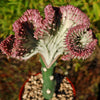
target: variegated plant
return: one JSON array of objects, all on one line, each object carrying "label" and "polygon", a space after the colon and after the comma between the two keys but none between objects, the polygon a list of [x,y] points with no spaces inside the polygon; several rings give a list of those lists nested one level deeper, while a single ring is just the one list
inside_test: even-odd
[{"label": "variegated plant", "polygon": [[84,59],[88,58],[92,53],[98,40],[94,39],[91,29],[89,29],[90,22],[89,21],[88,17],[81,11],[77,8],[71,5],[64,6],[58,7],[52,7],[51,5],[47,5],[45,8],[44,13],[45,11],[45,18],[43,19],[38,10],[32,9],[27,10],[13,25],[13,30],[15,33],[15,35],[11,35],[1,42],[0,47],[0,48],[4,54],[5,54],[9,57],[13,57],[18,59],[25,60],[29,59],[29,58],[38,53],[40,54],[42,59],[41,58],[42,67],[41,69],[42,71],[44,83],[43,84],[43,94],[44,98],[48,99],[52,98],[52,96],[54,92],[56,83],[54,78],[53,74],[55,63],[54,63],[60,55],[63,61],[64,60],[69,60],[73,58]]}]

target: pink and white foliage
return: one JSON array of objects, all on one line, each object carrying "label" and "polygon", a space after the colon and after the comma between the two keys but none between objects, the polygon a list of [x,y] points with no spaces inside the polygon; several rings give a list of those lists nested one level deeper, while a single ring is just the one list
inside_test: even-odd
[{"label": "pink and white foliage", "polygon": [[97,42],[96,38],[95,40],[92,33],[92,32],[89,28],[90,23],[88,18],[82,11],[75,7],[71,5],[58,7],[52,7],[51,5],[47,5],[44,10],[45,16],[45,18],[43,19],[38,10],[32,9],[26,11],[13,25],[13,30],[15,33],[14,37],[13,35],[12,35],[7,38],[3,41],[1,42],[0,47],[3,53],[9,56],[19,59],[27,60],[28,59],[37,53],[38,53],[43,56],[42,57],[47,67],[50,67],[53,62],[61,55],[63,60],[69,60],[72,58],[85,59],[89,57],[92,53],[94,49]]},{"label": "pink and white foliage", "polygon": [[89,27],[90,23],[88,18],[85,13],[84,13],[79,9],[71,5],[67,5],[69,6],[64,6],[60,7],[60,10],[63,17],[63,20],[64,24],[68,23],[67,26],[68,24],[68,28],[72,26],[72,27],[77,25],[81,25],[81,24],[85,25]]},{"label": "pink and white foliage", "polygon": [[68,30],[65,41],[66,45],[67,52],[68,51],[70,52],[65,56],[62,57],[63,60],[67,60],[68,59],[68,55],[72,58],[85,59],[89,57],[91,55],[95,48],[94,48],[97,43],[97,39],[94,39],[93,37],[92,30],[91,29],[87,30],[87,27],[84,25],[78,25]]},{"label": "pink and white foliage", "polygon": [[8,56],[10,56],[12,51],[13,45],[15,39],[14,35],[9,35],[6,39],[2,41],[0,45],[0,50],[1,48],[2,52]]}]

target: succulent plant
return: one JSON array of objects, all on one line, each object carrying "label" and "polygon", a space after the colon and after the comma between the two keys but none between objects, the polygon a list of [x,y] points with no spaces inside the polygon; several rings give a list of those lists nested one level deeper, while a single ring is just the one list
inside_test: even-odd
[{"label": "succulent plant", "polygon": [[27,10],[13,25],[13,30],[15,33],[15,35],[11,35],[1,42],[0,47],[3,53],[10,57],[16,58],[22,60],[26,60],[38,53],[41,55],[41,59],[40,59],[42,66],[41,71],[42,69],[43,79],[43,95],[45,99],[49,99],[52,98],[55,88],[56,82],[53,75],[55,66],[56,65],[55,61],[56,61],[58,57],[62,56],[62,60],[69,60],[73,58],[84,59],[88,58],[92,53],[94,51],[97,40],[93,36],[92,30],[90,29],[89,28],[90,23],[88,18],[82,11],[75,7],[71,5],[64,6],[58,7],[52,7],[51,5],[47,5],[44,10],[45,14],[45,18],[43,19],[38,10],[32,9]]}]

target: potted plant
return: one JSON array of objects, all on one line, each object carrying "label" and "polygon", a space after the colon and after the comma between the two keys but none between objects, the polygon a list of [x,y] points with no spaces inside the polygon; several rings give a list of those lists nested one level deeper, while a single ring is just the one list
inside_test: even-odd
[{"label": "potted plant", "polygon": [[58,7],[52,7],[52,5],[47,5],[44,10],[45,14],[45,18],[43,18],[40,14],[38,10],[34,9],[30,9],[26,11],[25,12],[13,25],[13,30],[15,33],[15,35],[11,35],[7,37],[4,41],[1,42],[0,47],[0,48],[4,54],[6,54],[8,58],[11,57],[16,58],[22,60],[26,60],[38,53],[40,54],[40,61],[42,65],[41,69],[43,80],[42,94],[45,99],[49,100],[52,98],[55,91],[55,88],[57,84],[54,74],[54,70],[56,65],[56,61],[60,56],[62,60],[68,60],[76,58],[79,59],[85,59],[89,57],[91,55],[95,48],[97,41],[93,36],[92,30],[89,27],[90,23],[88,18],[82,11],[75,7],[71,5],[64,6]]},{"label": "potted plant", "polygon": [[[32,100],[32,99],[35,100],[44,100],[44,98],[42,94],[42,90],[41,92],[43,84],[42,74],[41,73],[37,73],[39,74],[33,75],[27,80],[25,82],[22,86],[20,90],[19,96],[19,100],[29,100],[27,99]],[[63,75],[55,73],[57,74],[54,75],[57,83],[56,85],[55,92],[53,95],[52,100],[66,100],[67,97],[67,100],[73,100],[75,98],[76,94],[76,92],[74,86],[70,80],[66,77]],[[49,91],[48,92],[49,94]]]}]

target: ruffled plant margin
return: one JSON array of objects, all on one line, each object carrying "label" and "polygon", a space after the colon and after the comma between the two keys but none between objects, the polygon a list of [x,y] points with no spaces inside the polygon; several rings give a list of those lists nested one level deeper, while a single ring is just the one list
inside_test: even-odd
[{"label": "ruffled plant margin", "polygon": [[69,60],[75,58],[81,59],[85,59],[89,57],[93,52],[95,48],[96,42],[97,44],[97,39],[95,39],[91,29],[89,27],[90,23],[88,17],[81,11],[77,8],[71,5],[64,6],[58,7],[52,7],[51,5],[47,5],[44,10],[45,14],[45,19],[43,19],[38,10],[32,9],[27,10],[13,25],[13,30],[15,33],[15,35],[11,35],[1,42],[0,47],[0,48],[4,54],[6,54],[8,58],[11,57],[16,58],[22,60],[26,60],[38,53],[42,56],[41,57],[40,60],[42,65],[41,69],[43,77],[43,87],[42,89],[44,98],[47,99],[51,99],[55,90],[56,85],[56,81],[54,78],[54,69],[56,65],[56,61],[60,56],[62,60]]}]

